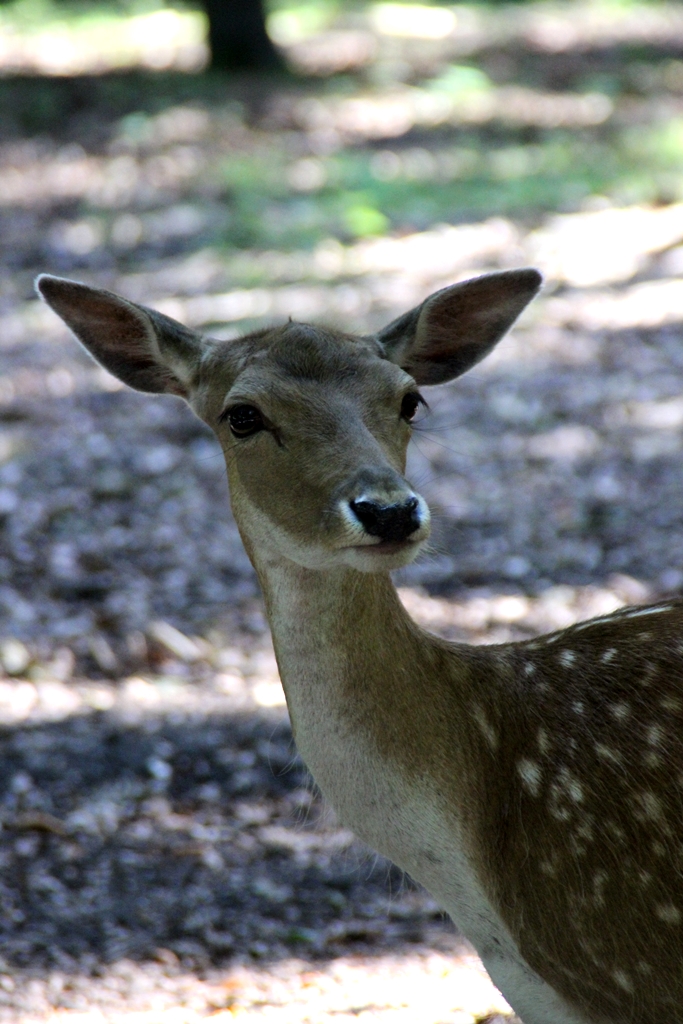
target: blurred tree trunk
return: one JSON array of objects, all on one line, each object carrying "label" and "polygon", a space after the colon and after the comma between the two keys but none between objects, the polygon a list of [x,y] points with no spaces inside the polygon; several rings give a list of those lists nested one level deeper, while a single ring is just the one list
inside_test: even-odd
[{"label": "blurred tree trunk", "polygon": [[201,0],[209,21],[209,42],[211,54],[211,68],[228,71],[243,70],[275,70],[283,67],[281,59],[266,32],[263,0]]}]

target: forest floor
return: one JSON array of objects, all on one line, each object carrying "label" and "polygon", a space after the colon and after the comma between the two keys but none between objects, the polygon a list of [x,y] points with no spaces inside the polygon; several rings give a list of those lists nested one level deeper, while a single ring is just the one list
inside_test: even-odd
[{"label": "forest floor", "polygon": [[47,75],[37,47],[19,34],[0,51],[0,289],[0,1020],[30,1024],[189,1024],[244,1015],[271,1022],[346,1020],[467,1024],[509,1011],[433,901],[334,822],[295,753],[256,581],[231,517],[220,448],[180,402],[129,393],[88,359],[31,289],[35,273],[46,271],[103,285],[224,339],[288,315],[366,331],[389,321],[439,287],[468,275],[532,263],[544,272],[546,290],[495,353],[465,379],[428,394],[430,409],[416,427],[409,474],[435,511],[431,552],[397,577],[403,600],[418,621],[447,637],[480,643],[524,637],[683,588],[683,10],[677,5],[551,8],[539,4],[492,15],[466,6],[419,38],[391,23],[387,4],[307,34],[278,23],[298,80],[226,80],[186,71],[103,70],[73,44],[82,64]]}]

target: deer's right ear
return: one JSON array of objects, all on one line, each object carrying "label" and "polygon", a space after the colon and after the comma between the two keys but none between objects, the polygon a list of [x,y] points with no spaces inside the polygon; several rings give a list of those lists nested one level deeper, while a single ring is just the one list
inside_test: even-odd
[{"label": "deer's right ear", "polygon": [[430,296],[420,305],[391,323],[377,335],[388,359],[399,365],[421,385],[439,384],[459,376],[486,356],[511,327],[524,308],[539,290],[542,280],[538,271],[529,268],[489,274],[444,288]]},{"label": "deer's right ear", "polygon": [[92,356],[103,366],[125,384],[144,392],[172,394],[187,398],[197,377],[204,343],[200,336],[169,317],[127,300],[113,293],[49,275],[40,275],[36,281],[36,289],[41,298],[57,313]]}]

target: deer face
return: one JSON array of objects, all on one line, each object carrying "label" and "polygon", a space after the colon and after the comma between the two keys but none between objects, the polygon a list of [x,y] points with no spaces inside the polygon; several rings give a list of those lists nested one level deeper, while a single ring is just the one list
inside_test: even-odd
[{"label": "deer face", "polygon": [[422,399],[413,378],[387,359],[380,344],[371,339],[360,339],[292,322],[255,340],[257,349],[248,353],[248,337],[239,344],[246,349],[242,368],[219,388],[212,383],[222,376],[217,370],[222,356],[218,347],[205,373],[212,399],[196,411],[212,425],[222,444],[228,469],[233,507],[242,531],[261,552],[284,555],[309,569],[343,565],[370,571],[395,568],[413,559],[429,534],[429,511],[423,499],[415,494],[403,476],[411,421]]},{"label": "deer face", "polygon": [[179,395],[216,431],[226,458],[236,520],[252,558],[287,558],[306,568],[323,569],[342,565],[364,571],[387,571],[411,562],[429,535],[429,510],[403,477],[411,421],[422,399],[417,387],[452,379],[485,356],[504,334],[540,286],[540,276],[530,269],[490,275],[441,290],[374,336],[361,338],[296,322],[250,335],[230,343],[203,338],[164,316],[105,291],[46,276],[38,280],[39,292],[96,358],[123,381],[141,390]]}]

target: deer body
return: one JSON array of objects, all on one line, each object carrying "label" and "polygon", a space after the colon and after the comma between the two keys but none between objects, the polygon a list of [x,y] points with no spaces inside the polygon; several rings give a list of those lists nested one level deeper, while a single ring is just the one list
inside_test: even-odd
[{"label": "deer body", "polygon": [[525,1024],[653,1024],[656,1019],[683,1020],[683,604],[628,610],[530,642],[475,648],[443,641],[417,628],[400,604],[388,571],[411,560],[429,535],[429,510],[403,477],[410,420],[420,399],[415,387],[455,377],[485,355],[509,327],[540,284],[533,270],[492,275],[443,290],[372,338],[356,338],[295,323],[224,344],[201,338],[160,315],[99,290],[52,278],[40,278],[39,291],[94,355],[124,381],[143,390],[181,394],[215,430],[224,448],[234,516],[261,583],[297,745],[316,780],[346,825],[424,884],[451,914]]},{"label": "deer body", "polygon": [[[475,870],[468,837],[479,802],[478,786],[464,787],[463,780],[472,778],[466,751],[480,749],[483,736],[471,712],[476,703],[469,678],[460,675],[460,665],[450,666],[451,647],[417,630],[401,606],[389,582],[366,577],[336,580],[342,593],[331,592],[329,578],[321,588],[322,574],[262,566],[255,560],[266,599],[276,652],[297,746],[323,792],[342,820],[363,840],[425,884],[477,950],[492,978],[527,1024],[581,1024],[587,1019],[578,1015],[524,962],[501,914]],[[359,615],[381,640],[371,651],[357,645],[357,623]],[[423,668],[411,678],[390,670],[400,647],[404,647],[404,659]],[[296,627],[313,614],[325,639],[322,645]],[[425,664],[425,644],[429,644],[432,664]],[[339,616],[340,607],[350,610],[346,621]],[[460,754],[461,763],[454,771],[453,758]],[[493,831],[488,838],[494,846],[498,837]],[[417,775],[413,765],[420,764],[424,770]]]}]

